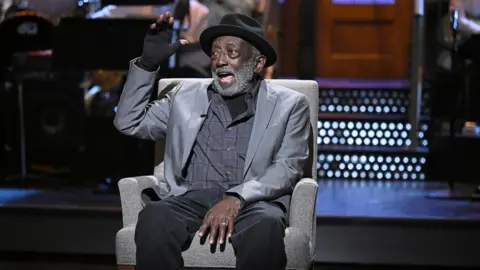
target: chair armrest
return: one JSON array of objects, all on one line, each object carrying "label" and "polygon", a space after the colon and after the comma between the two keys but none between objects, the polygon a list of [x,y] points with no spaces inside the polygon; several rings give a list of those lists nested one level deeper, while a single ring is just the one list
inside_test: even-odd
[{"label": "chair armrest", "polygon": [[143,207],[141,198],[141,194],[142,190],[158,185],[159,181],[156,177],[152,176],[139,176],[137,177],[130,177],[121,179],[118,183],[122,208],[123,224],[124,227],[135,226],[137,222],[139,212],[140,212]]},{"label": "chair armrest", "polygon": [[312,245],[312,256],[315,249],[316,229],[316,217],[315,208],[318,189],[318,184],[314,179],[308,178],[302,178],[296,185],[293,192],[290,206],[289,219],[289,226],[299,230],[307,235]]}]

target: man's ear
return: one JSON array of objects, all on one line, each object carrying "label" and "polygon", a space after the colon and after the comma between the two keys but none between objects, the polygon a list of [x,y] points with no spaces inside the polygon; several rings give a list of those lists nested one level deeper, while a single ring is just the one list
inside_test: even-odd
[{"label": "man's ear", "polygon": [[264,69],[266,61],[266,57],[262,55],[260,56],[258,56],[256,60],[256,63],[254,71],[257,73],[259,73]]}]

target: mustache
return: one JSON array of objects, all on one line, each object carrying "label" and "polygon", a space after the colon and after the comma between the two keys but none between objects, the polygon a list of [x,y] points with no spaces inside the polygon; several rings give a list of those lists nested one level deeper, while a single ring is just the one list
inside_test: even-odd
[{"label": "mustache", "polygon": [[214,70],[214,73],[218,74],[219,73],[233,73],[231,74],[237,73],[235,72],[237,71],[232,68],[218,68]]}]

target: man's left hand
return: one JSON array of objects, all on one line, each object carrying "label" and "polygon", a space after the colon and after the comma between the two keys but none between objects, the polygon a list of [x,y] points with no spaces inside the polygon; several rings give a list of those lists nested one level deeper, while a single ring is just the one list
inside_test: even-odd
[{"label": "man's left hand", "polygon": [[212,207],[207,213],[200,228],[199,232],[199,236],[202,237],[208,233],[209,233],[209,243],[212,244],[216,243],[218,241],[219,244],[223,244],[227,236],[229,239],[233,233],[235,220],[238,215],[239,211],[241,207],[241,200],[234,196],[227,196],[221,201]]}]

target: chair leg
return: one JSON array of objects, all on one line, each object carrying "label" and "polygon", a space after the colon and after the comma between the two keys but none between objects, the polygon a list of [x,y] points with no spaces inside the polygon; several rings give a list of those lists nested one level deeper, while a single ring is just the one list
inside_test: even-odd
[{"label": "chair leg", "polygon": [[135,270],[135,266],[129,265],[117,265],[117,270]]}]

